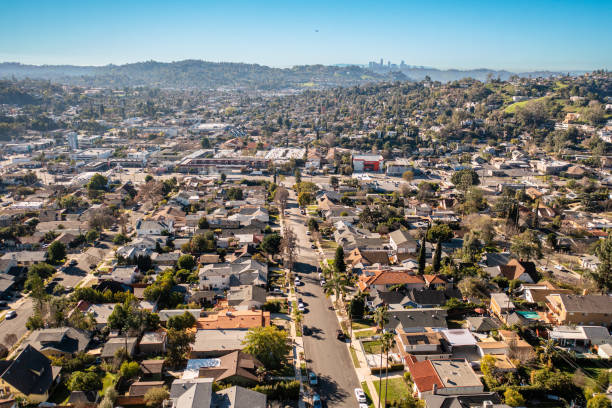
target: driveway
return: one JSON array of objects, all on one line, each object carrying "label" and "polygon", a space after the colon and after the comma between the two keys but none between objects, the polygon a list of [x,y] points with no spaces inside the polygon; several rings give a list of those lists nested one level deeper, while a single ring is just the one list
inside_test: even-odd
[{"label": "driveway", "polygon": [[316,390],[328,407],[354,407],[358,406],[354,393],[354,389],[360,387],[346,344],[336,339],[336,332],[340,327],[334,311],[328,309],[331,305],[331,301],[325,296],[319,282],[316,270],[318,259],[316,252],[311,248],[304,224],[307,218],[299,214],[293,191],[291,191],[285,218],[297,237],[297,260],[294,269],[300,276],[304,285],[298,287],[298,296],[305,302],[306,310],[303,320],[303,324],[312,330],[312,334],[303,338],[304,347],[308,370],[316,373],[319,379],[319,384]]}]

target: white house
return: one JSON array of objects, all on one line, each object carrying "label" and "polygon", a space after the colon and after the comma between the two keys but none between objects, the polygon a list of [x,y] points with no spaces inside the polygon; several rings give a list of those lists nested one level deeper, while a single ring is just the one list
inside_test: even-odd
[{"label": "white house", "polygon": [[145,236],[158,235],[163,235],[164,230],[165,231],[170,234],[174,232],[173,224],[172,220],[157,221],[153,220],[144,220],[140,219],[136,225],[136,233],[138,237]]}]

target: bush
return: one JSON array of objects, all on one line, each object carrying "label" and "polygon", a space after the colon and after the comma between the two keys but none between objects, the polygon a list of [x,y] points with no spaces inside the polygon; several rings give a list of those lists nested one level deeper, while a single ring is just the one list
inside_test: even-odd
[{"label": "bush", "polygon": [[281,400],[279,401],[297,400],[299,397],[300,384],[299,381],[283,381],[272,384],[259,385],[252,388],[253,391],[259,392],[265,394],[269,400]]},{"label": "bush", "polygon": [[102,383],[99,376],[96,372],[89,372],[77,371],[72,373],[68,381],[67,386],[70,391],[90,391],[97,390],[102,388]]},{"label": "bush", "polygon": [[132,362],[124,361],[121,365],[120,369],[120,373],[122,377],[126,379],[130,379],[136,377],[138,374],[140,370],[140,365],[136,362]]}]

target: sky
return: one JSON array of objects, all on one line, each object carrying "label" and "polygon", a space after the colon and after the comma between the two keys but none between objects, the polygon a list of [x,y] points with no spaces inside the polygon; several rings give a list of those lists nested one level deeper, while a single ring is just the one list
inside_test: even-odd
[{"label": "sky", "polygon": [[458,69],[486,68],[519,71],[544,70],[587,70],[612,68],[612,0],[545,0],[483,1],[387,0],[371,1],[349,0],[274,1],[140,0],[0,0],[0,62],[19,62],[27,64],[58,64],[93,65],[120,64],[150,60],[170,62],[186,59],[255,63],[277,67],[310,64],[365,64],[369,61],[389,60],[396,63]]}]

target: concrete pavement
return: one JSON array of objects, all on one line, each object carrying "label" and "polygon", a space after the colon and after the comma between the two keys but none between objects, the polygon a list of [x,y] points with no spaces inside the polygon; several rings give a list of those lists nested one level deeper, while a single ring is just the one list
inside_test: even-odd
[{"label": "concrete pavement", "polygon": [[320,285],[316,271],[319,259],[317,252],[311,248],[304,224],[307,218],[299,213],[294,192],[290,190],[290,196],[285,217],[285,221],[293,230],[297,237],[297,261],[294,266],[294,270],[301,278],[304,285],[299,287],[296,295],[300,297],[306,306],[307,311],[303,317],[303,324],[311,330],[312,334],[303,337],[303,343],[308,370],[317,374],[319,381],[316,390],[328,407],[356,407],[358,404],[354,395],[354,389],[360,387],[346,343],[337,340],[336,332],[340,327],[334,311],[329,309],[331,302],[325,295]]}]

